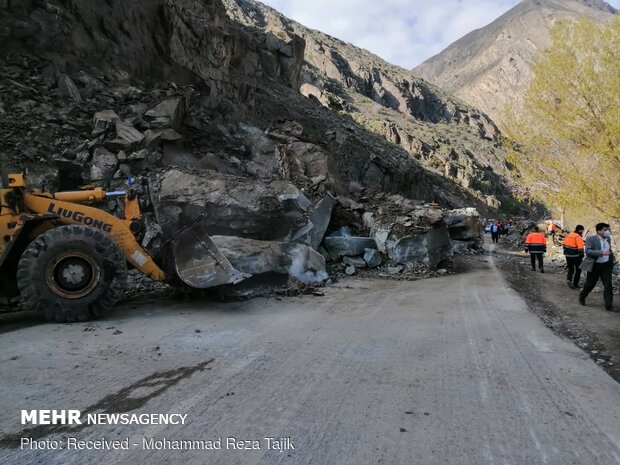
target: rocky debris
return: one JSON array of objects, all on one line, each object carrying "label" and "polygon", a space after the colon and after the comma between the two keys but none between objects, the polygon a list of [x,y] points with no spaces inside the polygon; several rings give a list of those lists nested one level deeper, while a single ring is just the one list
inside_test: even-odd
[{"label": "rocky debris", "polygon": [[185,99],[178,97],[166,99],[144,113],[143,119],[150,128],[169,128],[178,129],[182,126],[185,116],[187,104]]},{"label": "rocky debris", "polygon": [[[481,253],[483,241],[478,212],[472,208],[457,210],[447,210],[435,205],[409,199],[399,195],[382,193],[369,195],[363,188],[348,198],[341,196],[337,197],[337,204],[329,227],[331,231],[323,240],[324,255],[331,261],[342,260],[343,266],[354,266],[357,272],[364,268],[372,269],[381,267],[385,260],[388,267],[403,265],[408,273],[417,277],[434,273],[437,268],[442,268],[451,263],[454,254],[469,255]],[[463,240],[451,240],[448,224],[452,225],[454,234]],[[387,273],[383,267],[378,273]]]},{"label": "rocky debris", "polygon": [[[81,70],[72,81],[83,97],[79,104],[71,96],[60,90],[62,79],[46,63],[27,55],[16,61],[12,57],[0,63],[0,75],[8,73],[13,77],[0,81],[0,90],[3,104],[10,105],[11,118],[0,118],[3,141],[0,151],[0,171],[3,176],[12,171],[28,170],[31,185],[48,189],[73,189],[80,185],[114,176],[117,171],[111,168],[121,162],[120,174],[139,175],[144,169],[160,164],[162,145],[170,140],[181,141],[182,136],[170,128],[158,129],[160,133],[146,145],[144,131],[148,130],[147,124],[131,110],[143,103],[154,105],[169,93],[191,94],[191,90],[166,84],[157,84],[147,89],[124,92],[125,86],[101,76],[97,78]],[[148,150],[140,160],[125,156],[142,150]],[[109,153],[117,154],[117,162],[113,161]],[[135,164],[148,159],[148,163]]]},{"label": "rocky debris", "polygon": [[88,173],[88,179],[94,180],[112,178],[117,170],[118,162],[117,156],[102,147],[98,147],[94,149],[92,164]]},{"label": "rocky debris", "polygon": [[374,249],[367,248],[364,252],[363,258],[366,264],[370,268],[375,268],[381,265],[383,260],[381,254],[378,250]]},{"label": "rocky debris", "polygon": [[311,205],[311,201],[294,185],[290,182],[285,180],[273,180],[270,184],[273,189],[275,190],[278,201],[283,205],[285,209],[292,211],[307,212]]},{"label": "rocky debris", "polygon": [[71,78],[67,74],[62,74],[59,80],[58,87],[59,91],[64,95],[72,99],[75,103],[79,104],[82,103],[82,98],[80,93],[77,87]]},{"label": "rocky debris", "polygon": [[[90,152],[87,150],[82,150],[77,153],[67,152],[65,154],[55,157],[54,161],[59,170],[61,170],[66,173],[66,175],[77,179],[81,177],[85,172],[86,168],[92,157]],[[87,176],[91,175],[86,171]]]},{"label": "rocky debris", "polygon": [[325,267],[325,260],[320,254],[309,247],[301,244],[269,241],[261,241],[245,238],[214,235],[212,240],[236,269],[242,272],[254,275],[269,273],[287,274],[306,284],[320,283],[328,279]]},{"label": "rocky debris", "polygon": [[343,263],[347,265],[353,266],[357,268],[365,268],[366,266],[366,261],[361,257],[352,257],[346,256],[344,257],[343,258]]},{"label": "rocky debris", "polygon": [[134,269],[128,271],[128,275],[124,293],[125,298],[130,299],[136,299],[155,298],[159,299],[164,298],[168,298],[174,296],[176,292],[175,288],[165,283],[154,281],[150,279],[138,270]]},{"label": "rocky debris", "polygon": [[331,216],[334,204],[334,198],[329,194],[317,203],[310,215],[308,223],[293,234],[290,240],[308,245],[314,249],[317,249],[321,243],[331,220]]},{"label": "rocky debris", "polygon": [[103,133],[119,120],[119,117],[115,111],[111,110],[103,110],[95,113],[93,117],[93,135],[97,135]]},{"label": "rocky debris", "polygon": [[[3,9],[0,22],[10,28],[17,21],[33,22],[33,16],[50,23],[50,30],[43,28],[35,39],[30,36],[22,39],[10,37],[0,71],[11,78],[0,84],[4,111],[16,111],[15,117],[0,123],[7,149],[0,152],[2,170],[30,168],[31,181],[54,187],[67,184],[54,160],[85,149],[91,154],[98,145],[114,153],[148,150],[150,155],[139,161],[123,160],[118,173],[136,175],[149,168],[172,165],[198,168],[261,179],[285,178],[299,187],[306,186],[317,194],[347,195],[353,183],[377,191],[400,192],[407,196],[437,201],[447,206],[470,204],[483,208],[486,200],[471,188],[443,178],[444,173],[428,171],[406,151],[365,130],[362,125],[302,96],[298,91],[305,59],[303,39],[289,32],[277,35],[229,20],[222,2],[167,2],[163,0],[94,4],[77,0],[68,8],[61,7],[55,15],[33,3],[24,8]],[[82,97],[81,105],[58,90],[62,74],[71,78]],[[131,17],[136,24],[135,32],[129,44],[119,18]],[[100,42],[75,41],[74,30],[89,30]],[[36,57],[40,56],[59,57],[53,64]],[[71,184],[80,185],[87,179],[69,179]],[[488,173],[487,169],[471,169],[475,172]],[[444,142],[438,139],[434,144],[440,148]],[[95,114],[93,127],[88,124]]]},{"label": "rocky debris", "polygon": [[[114,188],[113,178],[132,176],[144,179],[150,195],[143,195],[147,228],[142,244],[155,251],[164,240],[201,217],[208,223],[208,233],[240,246],[236,257],[231,244],[229,255],[253,271],[278,270],[302,279],[309,272],[314,280],[326,266],[317,262],[321,254],[358,273],[384,273],[386,266],[404,262],[397,276],[424,276],[450,256],[444,212],[431,201],[446,207],[469,205],[485,208],[493,164],[490,145],[478,152],[478,136],[464,129],[475,141],[465,149],[455,149],[448,133],[434,133],[427,144],[391,123],[372,133],[367,130],[372,124],[357,118],[344,117],[297,92],[302,81],[313,80],[302,72],[306,56],[301,38],[288,32],[283,37],[230,21],[221,2],[168,1],[94,2],[76,0],[51,15],[39,2],[29,2],[26,10],[0,7],[0,28],[13,28],[16,19],[34,24],[37,17],[50,27],[40,29],[38,36],[8,37],[0,53],[0,110],[12,117],[1,117],[0,172],[29,169],[31,185],[49,190],[68,189],[93,181]],[[356,75],[351,87],[361,91],[358,70],[373,84],[386,81],[357,103],[384,102],[386,111],[394,111],[389,94],[393,92],[403,111],[410,115],[408,99],[416,94],[417,117],[425,124],[414,128],[434,132],[433,119],[452,126],[451,131],[461,134],[467,111],[442,101],[432,105],[433,92],[425,93],[411,81],[396,89],[391,71],[374,73],[375,65],[349,71]],[[492,161],[445,170],[445,165],[466,154],[484,153]],[[87,30],[97,40],[76,40],[75,31]],[[128,37],[122,18],[131,18],[136,27]],[[352,104],[350,99],[342,97],[343,108]],[[429,170],[440,156],[442,163]],[[325,89],[325,81],[316,87]]]},{"label": "rocky debris", "polygon": [[360,255],[364,253],[367,248],[376,248],[376,243],[374,239],[367,237],[345,236],[328,236],[323,239],[323,245],[330,257],[330,258],[335,259],[339,257],[349,256],[352,257]]},{"label": "rocky debris", "polygon": [[153,149],[159,146],[163,141],[168,142],[175,142],[181,140],[182,136],[173,129],[167,128],[169,129],[149,129],[145,132],[144,137],[144,142],[147,149]]},{"label": "rocky debris", "polygon": [[453,255],[476,255],[483,254],[484,250],[483,246],[484,242],[482,241],[455,241],[451,241],[452,245]]},{"label": "rocky debris", "polygon": [[115,124],[116,132],[117,139],[114,140],[121,146],[120,148],[124,150],[128,150],[139,145],[143,141],[145,137],[141,132],[128,123],[117,120]]}]

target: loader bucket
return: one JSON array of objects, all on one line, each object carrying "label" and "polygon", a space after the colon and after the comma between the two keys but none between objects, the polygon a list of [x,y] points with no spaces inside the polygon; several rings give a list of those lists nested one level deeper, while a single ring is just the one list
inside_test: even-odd
[{"label": "loader bucket", "polygon": [[199,221],[176,235],[171,244],[172,258],[177,276],[186,284],[194,288],[207,288],[225,284],[235,284],[251,276],[235,269],[204,230]]}]

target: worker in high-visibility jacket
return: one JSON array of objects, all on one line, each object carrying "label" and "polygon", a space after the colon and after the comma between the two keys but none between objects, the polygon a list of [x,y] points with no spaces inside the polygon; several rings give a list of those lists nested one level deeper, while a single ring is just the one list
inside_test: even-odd
[{"label": "worker in high-visibility jacket", "polygon": [[533,231],[528,234],[525,241],[525,252],[530,254],[531,260],[532,271],[536,271],[536,261],[538,261],[538,265],[541,273],[544,273],[543,257],[547,250],[547,240],[544,234],[540,231],[538,226],[534,226]]},{"label": "worker in high-visibility jacket", "polygon": [[583,233],[585,229],[583,225],[577,225],[574,231],[568,235],[566,237],[563,242],[563,249],[567,264],[568,269],[567,280],[567,284],[571,289],[575,289],[579,288],[579,284],[581,273],[580,266],[584,256],[584,244]]},{"label": "worker in high-visibility jacket", "polygon": [[552,242],[555,247],[556,242],[557,226],[557,225],[553,219],[548,221],[547,230],[548,231],[548,235],[552,238]]}]

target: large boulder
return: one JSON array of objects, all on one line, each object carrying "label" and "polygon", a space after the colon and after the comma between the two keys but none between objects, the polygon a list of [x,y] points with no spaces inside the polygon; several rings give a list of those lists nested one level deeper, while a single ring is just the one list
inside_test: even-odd
[{"label": "large boulder", "polygon": [[158,170],[151,173],[148,178],[151,197],[158,218],[166,238],[172,237],[176,231],[202,218],[207,232],[211,235],[235,236],[263,240],[285,240],[290,238],[291,234],[307,224],[306,212],[311,202],[290,182],[279,180],[270,182],[219,173],[214,171],[172,168]]},{"label": "large boulder", "polygon": [[322,241],[330,222],[335,200],[331,195],[327,195],[314,207],[309,217],[309,222],[301,228],[293,233],[291,239],[292,241],[308,245],[314,249],[318,248]]},{"label": "large boulder", "polygon": [[86,174],[89,180],[95,180],[112,178],[116,172],[118,165],[118,160],[115,154],[112,153],[102,147],[96,147],[94,151],[90,168]]},{"label": "large boulder", "polygon": [[453,255],[452,247],[447,228],[442,222],[431,226],[427,232],[423,234],[417,234],[406,236],[398,240],[395,244],[391,256],[394,262],[398,264],[406,264],[410,263],[427,265],[430,269],[435,269],[441,264],[452,259]]},{"label": "large boulder", "polygon": [[399,264],[423,264],[431,268],[435,268],[443,262],[451,260],[453,255],[452,246],[447,226],[444,220],[444,211],[432,205],[418,205],[407,199],[395,195],[387,198],[385,202],[375,206],[372,212],[366,212],[363,216],[364,225],[370,230],[370,236],[376,241],[378,249],[386,254],[392,263]]},{"label": "large boulder", "polygon": [[298,279],[302,282],[307,284],[324,282],[328,277],[325,268],[325,259],[317,252],[311,248],[302,244],[270,241],[262,241],[244,238],[212,235],[213,241],[236,269],[242,272],[254,275],[269,273],[287,274]]},{"label": "large boulder", "polygon": [[151,128],[172,128],[176,130],[182,126],[185,116],[187,108],[187,101],[188,99],[180,97],[172,97],[162,101],[154,107],[146,111],[143,116],[144,122]]},{"label": "large boulder", "polygon": [[457,241],[479,241],[483,240],[483,230],[478,211],[474,208],[461,208],[447,211],[444,219],[449,230],[450,238]]}]

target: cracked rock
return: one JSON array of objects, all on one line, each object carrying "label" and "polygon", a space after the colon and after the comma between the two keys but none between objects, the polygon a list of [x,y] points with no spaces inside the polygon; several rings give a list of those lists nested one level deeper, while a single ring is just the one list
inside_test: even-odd
[{"label": "cracked rock", "polygon": [[179,129],[182,124],[185,117],[186,110],[185,99],[178,97],[167,99],[161,102],[154,107],[145,112],[142,119],[152,128],[168,128]]},{"label": "cracked rock", "polygon": [[102,147],[96,147],[93,154],[92,164],[89,171],[88,176],[90,180],[105,179],[112,178],[116,172],[118,164],[118,161],[115,155]]}]

